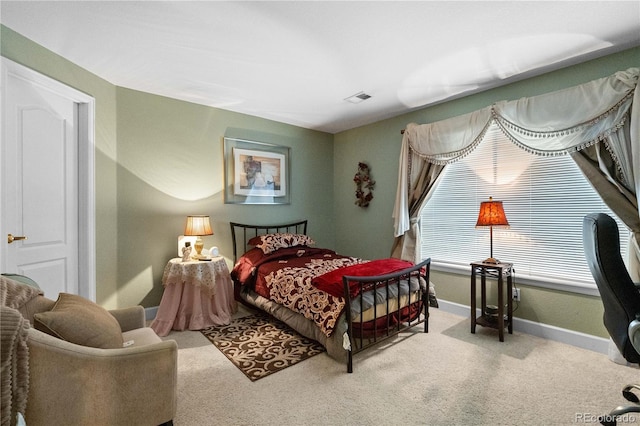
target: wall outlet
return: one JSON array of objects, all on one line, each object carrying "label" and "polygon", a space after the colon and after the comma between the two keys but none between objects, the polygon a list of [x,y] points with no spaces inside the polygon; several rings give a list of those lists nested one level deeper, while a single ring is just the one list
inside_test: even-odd
[{"label": "wall outlet", "polygon": [[512,291],[512,299],[516,301],[520,301],[521,300],[520,293],[520,289],[518,288],[513,288]]}]

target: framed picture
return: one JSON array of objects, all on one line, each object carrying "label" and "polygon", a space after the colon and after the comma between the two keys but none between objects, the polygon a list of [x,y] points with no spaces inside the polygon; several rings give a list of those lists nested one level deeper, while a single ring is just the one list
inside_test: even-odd
[{"label": "framed picture", "polygon": [[290,204],[289,147],[260,142],[224,137],[225,163],[225,203],[246,204]]}]

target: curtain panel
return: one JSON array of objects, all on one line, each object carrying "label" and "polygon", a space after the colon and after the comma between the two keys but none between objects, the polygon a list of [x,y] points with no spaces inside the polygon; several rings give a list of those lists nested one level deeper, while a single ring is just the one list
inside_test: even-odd
[{"label": "curtain panel", "polygon": [[[465,157],[481,143],[487,130],[492,123],[496,123],[508,139],[522,149],[537,155],[571,155],[583,172],[610,207],[632,231],[635,253],[630,259],[631,272],[640,270],[640,214],[638,210],[637,195],[640,190],[640,92],[637,85],[640,68],[630,68],[607,77],[555,92],[513,101],[501,101],[471,113],[428,124],[409,123],[404,132],[399,163],[399,178],[393,215],[395,239],[392,256],[414,261],[421,260],[420,247],[419,213],[434,189],[444,167]],[[612,187],[616,189],[616,196],[607,196]]]}]

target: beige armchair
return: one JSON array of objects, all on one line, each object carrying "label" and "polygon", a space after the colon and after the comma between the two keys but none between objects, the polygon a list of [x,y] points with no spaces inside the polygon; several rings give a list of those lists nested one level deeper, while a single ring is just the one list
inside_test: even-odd
[{"label": "beige armchair", "polygon": [[[151,425],[171,424],[176,412],[177,394],[177,344],[174,340],[162,341],[151,328],[145,326],[145,316],[143,306],[109,311],[120,325],[125,346],[114,349],[105,349],[78,345],[47,334],[32,327],[28,330],[29,366],[29,387],[25,417],[27,425]],[[55,302],[38,295],[17,310],[34,325],[34,315],[51,310]]]}]

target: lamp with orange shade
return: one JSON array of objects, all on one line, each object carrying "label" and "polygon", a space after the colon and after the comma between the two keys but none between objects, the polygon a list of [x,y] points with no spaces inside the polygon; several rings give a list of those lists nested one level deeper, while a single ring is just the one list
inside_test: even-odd
[{"label": "lamp with orange shade", "polygon": [[503,207],[502,201],[495,201],[489,196],[489,201],[481,202],[476,228],[481,227],[490,227],[490,257],[483,261],[486,263],[497,264],[501,262],[493,257],[493,227],[508,228],[509,226]]},{"label": "lamp with orange shade", "polygon": [[187,217],[184,236],[198,236],[194,245],[196,252],[195,258],[202,258],[201,252],[204,246],[204,243],[201,236],[214,235],[210,222],[209,216],[203,215],[192,215]]}]

